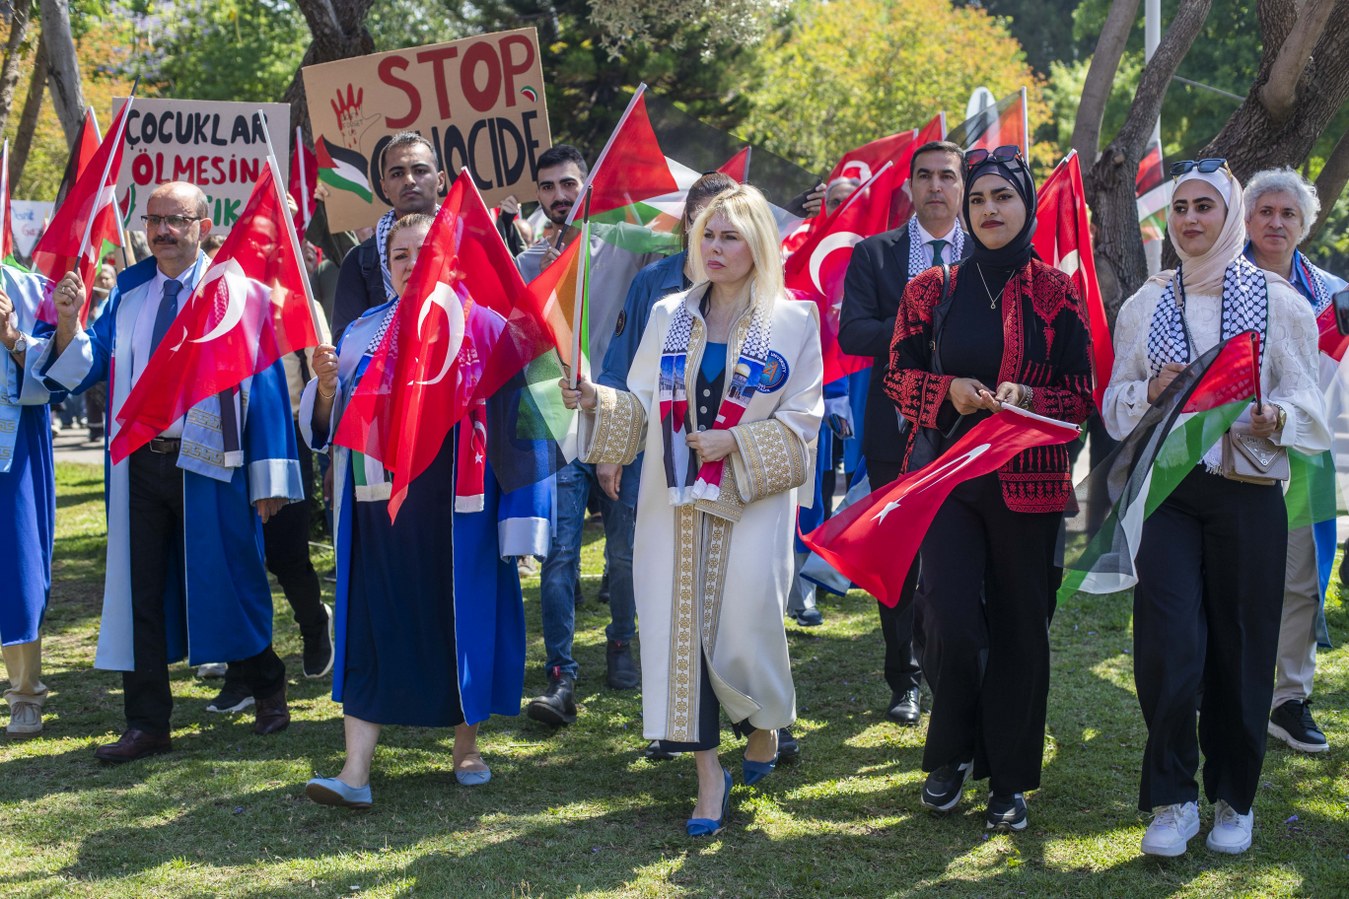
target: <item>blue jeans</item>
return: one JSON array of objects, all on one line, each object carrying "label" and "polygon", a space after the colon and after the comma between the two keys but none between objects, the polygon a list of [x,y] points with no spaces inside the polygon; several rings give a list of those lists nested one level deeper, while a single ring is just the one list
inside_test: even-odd
[{"label": "blue jeans", "polygon": [[611,623],[605,630],[610,641],[627,642],[633,639],[636,630],[632,569],[635,510],[621,501],[610,500],[598,486],[593,465],[573,461],[556,475],[556,523],[549,552],[541,571],[541,612],[547,671],[557,670],[576,678],[578,666],[572,655],[575,621],[574,585],[579,572],[581,539],[587,501],[592,487],[597,492],[606,535],[606,559],[608,568]]}]

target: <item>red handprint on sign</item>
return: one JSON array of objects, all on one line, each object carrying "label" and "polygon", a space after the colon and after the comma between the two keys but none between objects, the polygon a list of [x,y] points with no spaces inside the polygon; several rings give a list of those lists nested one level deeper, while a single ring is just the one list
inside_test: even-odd
[{"label": "red handprint on sign", "polygon": [[360,150],[361,136],[379,117],[376,113],[363,117],[363,89],[356,89],[349,82],[344,93],[340,88],[336,93],[336,98],[330,101],[335,114],[344,145],[349,149]]}]

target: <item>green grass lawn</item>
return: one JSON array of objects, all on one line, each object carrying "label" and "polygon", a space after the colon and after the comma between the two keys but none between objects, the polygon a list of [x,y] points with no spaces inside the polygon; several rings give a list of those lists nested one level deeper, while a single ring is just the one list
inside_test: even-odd
[{"label": "green grass lawn", "polygon": [[[1271,740],[1257,805],[1254,849],[1242,857],[1215,856],[1196,838],[1188,856],[1168,862],[1139,855],[1144,819],[1135,809],[1144,729],[1132,688],[1128,597],[1080,597],[1058,610],[1052,629],[1054,664],[1043,788],[1030,796],[1031,827],[1023,835],[984,837],[981,793],[971,787],[956,814],[934,819],[918,805],[922,732],[887,723],[874,602],[862,594],[822,602],[827,624],[811,631],[789,626],[799,705],[802,758],[753,789],[735,786],[729,828],[711,841],[683,835],[696,784],[691,759],[652,764],[642,758],[639,696],[603,688],[605,606],[595,602],[602,548],[596,528],[587,529],[586,602],[578,611],[581,716],[575,725],[554,733],[522,717],[493,719],[482,728],[482,750],[496,776],[486,788],[460,788],[451,777],[449,730],[389,728],[374,761],[374,811],[363,814],[318,807],[303,797],[303,784],[315,771],[334,775],[342,763],[341,715],[324,682],[299,679],[299,637],[279,592],[276,646],[290,667],[291,729],[268,739],[251,735],[251,713],[231,719],[204,712],[215,688],[175,665],[174,753],[125,766],[105,768],[91,757],[95,745],[118,735],[123,725],[119,675],[92,670],[103,570],[101,469],[61,464],[55,582],[46,628],[47,732],[38,741],[0,741],[0,896],[757,896],[1349,896],[1349,651],[1340,648],[1321,655],[1315,710],[1335,749],[1319,758],[1300,755]],[[536,578],[526,583],[531,695],[544,688]],[[1349,639],[1349,615],[1337,594],[1329,602],[1332,633]],[[743,747],[727,743],[728,764]]]}]

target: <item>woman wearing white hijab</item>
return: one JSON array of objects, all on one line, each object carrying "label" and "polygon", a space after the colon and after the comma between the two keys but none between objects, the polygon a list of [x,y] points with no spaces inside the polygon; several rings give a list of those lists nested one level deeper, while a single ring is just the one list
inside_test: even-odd
[{"label": "woman wearing white hijab", "polygon": [[[1134,595],[1134,656],[1136,689],[1148,729],[1138,807],[1156,814],[1141,842],[1144,853],[1178,857],[1199,829],[1197,768],[1203,749],[1205,795],[1214,805],[1214,824],[1206,843],[1215,852],[1242,853],[1251,845],[1254,800],[1264,756],[1285,573],[1287,521],[1281,484],[1257,485],[1224,478],[1217,470],[1219,451],[1215,445],[1145,522],[1136,559],[1138,581]],[[1264,404],[1241,413],[1256,435],[1308,454],[1328,448],[1329,438],[1317,376],[1317,328],[1309,307],[1282,278],[1260,270],[1241,255],[1246,240],[1241,185],[1219,158],[1175,163],[1175,188],[1168,216],[1168,233],[1182,265],[1153,277],[1123,306],[1115,327],[1115,363],[1102,414],[1113,437],[1127,435],[1180,370],[1222,340],[1253,329],[1261,334],[1260,379]]]}]

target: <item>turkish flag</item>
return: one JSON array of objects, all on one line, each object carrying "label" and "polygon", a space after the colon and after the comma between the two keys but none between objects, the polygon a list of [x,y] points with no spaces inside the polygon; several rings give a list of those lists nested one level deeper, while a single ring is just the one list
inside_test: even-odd
[{"label": "turkish flag", "polygon": [[889,607],[897,605],[904,581],[935,515],[953,488],[966,480],[994,472],[1018,454],[1033,447],[1066,443],[1078,437],[1079,428],[1005,405],[1003,410],[975,424],[966,434],[929,465],[903,476],[841,511],[801,539],[833,567]]},{"label": "turkish flag", "polygon": [[852,178],[865,183],[888,162],[893,162],[899,174],[890,196],[887,230],[905,224],[914,211],[908,183],[908,175],[913,154],[920,146],[943,138],[944,120],[940,113],[920,129],[913,129],[877,139],[845,153],[829,175],[827,183],[831,184],[841,178]]},{"label": "turkish flag", "polygon": [[388,514],[394,520],[410,485],[435,459],[452,428],[531,360],[552,347],[539,307],[540,297],[527,289],[472,179],[465,171],[454,181],[423,244],[391,324],[345,410],[333,440],[375,458],[394,474]]},{"label": "turkish flag", "polygon": [[314,195],[318,165],[314,150],[305,145],[301,138],[301,130],[297,127],[292,150],[292,163],[289,174],[288,192],[295,200],[299,208],[294,218],[294,224],[299,234],[303,237],[317,205]]},{"label": "turkish flag", "polygon": [[825,215],[803,244],[788,257],[784,265],[785,285],[796,298],[815,302],[819,308],[825,384],[870,366],[872,358],[844,354],[838,346],[839,311],[841,306],[845,276],[854,246],[864,238],[887,230],[890,197],[901,179],[901,173],[895,166],[889,165],[876,174],[831,215]]},{"label": "turkish flag", "polygon": [[101,142],[92,107],[87,107],[78,132],[72,146],[55,201],[55,206],[59,207],[63,203],[69,192],[83,174],[96,154]]},{"label": "turkish flag", "polygon": [[14,250],[14,243],[12,223],[11,195],[9,173],[9,147],[7,138],[3,145],[3,156],[0,160],[0,204],[0,213],[3,217],[3,222],[0,226],[0,260],[6,260],[11,258]]},{"label": "turkish flag", "polygon": [[[630,103],[596,162],[587,182],[590,192],[590,215],[596,215],[626,207],[634,203],[676,192],[680,189],[651,124],[646,107],[643,85]],[[570,213],[573,219],[580,212],[583,202],[579,200]]]},{"label": "turkish flag", "polygon": [[[33,267],[54,284],[76,267],[87,289],[92,283],[104,242],[119,243],[120,219],[115,197],[116,181],[121,165],[126,116],[132,105],[129,98],[114,120],[108,134],[61,204],[56,209],[50,224],[33,250]],[[38,319],[54,325],[57,321],[55,306],[49,294],[39,308]],[[80,325],[86,323],[89,307],[87,302],[80,310]]]},{"label": "turkish flag", "polygon": [[1034,248],[1042,258],[1071,276],[1074,286],[1086,309],[1091,337],[1094,384],[1093,397],[1099,409],[1113,369],[1113,346],[1094,262],[1090,225],[1078,156],[1074,150],[1057,166],[1039,191],[1036,210],[1037,226],[1033,241]]},{"label": "turkish flag", "polygon": [[307,291],[303,266],[293,234],[288,232],[290,216],[270,165],[263,168],[243,212],[189,299],[183,305],[116,416],[120,426],[109,447],[114,464],[150,441],[202,399],[231,389],[285,355],[320,343]]}]

